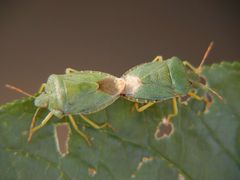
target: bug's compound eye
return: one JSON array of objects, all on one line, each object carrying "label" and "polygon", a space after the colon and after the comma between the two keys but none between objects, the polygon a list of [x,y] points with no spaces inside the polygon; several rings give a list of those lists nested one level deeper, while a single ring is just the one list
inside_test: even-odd
[{"label": "bug's compound eye", "polygon": [[49,98],[47,94],[43,93],[41,94],[37,97],[36,98],[34,102],[35,106],[39,107],[43,107],[44,108],[48,106]]}]

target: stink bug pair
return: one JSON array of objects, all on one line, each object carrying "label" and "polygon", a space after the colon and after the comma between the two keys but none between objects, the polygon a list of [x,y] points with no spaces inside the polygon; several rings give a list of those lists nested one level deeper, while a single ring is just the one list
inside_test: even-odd
[{"label": "stink bug pair", "polygon": [[[35,99],[34,104],[38,107],[33,117],[29,133],[28,141],[30,141],[33,133],[44,126],[51,118],[54,115],[60,119],[64,116],[68,116],[71,123],[74,128],[86,141],[91,146],[91,142],[89,139],[78,127],[72,115],[80,115],[82,119],[88,123],[93,127],[98,129],[111,126],[107,123],[99,125],[90,120],[86,115],[99,111],[110,105],[121,96],[131,101],[135,102],[135,107],[138,112],[141,112],[156,103],[171,99],[173,103],[173,113],[169,114],[160,124],[155,134],[156,140],[171,133],[173,128],[171,122],[172,118],[177,115],[177,99],[182,99],[187,96],[188,97],[203,101],[206,103],[206,111],[208,110],[211,98],[202,97],[196,94],[193,90],[202,89],[207,93],[210,92],[216,95],[221,99],[219,95],[202,82],[203,77],[201,76],[202,66],[213,44],[211,43],[199,67],[195,68],[189,63],[185,61],[184,62],[175,57],[165,60],[158,56],[151,62],[139,65],[132,68],[128,71],[120,78],[111,75],[106,73],[95,71],[77,71],[70,68],[67,69],[65,74],[61,75],[51,75],[48,79],[47,83],[42,85],[39,91],[39,95]],[[41,124],[35,127],[35,121],[37,114],[41,108],[47,108],[50,112],[41,123]],[[9,85],[8,87],[30,96],[32,96],[19,89]],[[144,104],[143,106],[139,107],[138,103]],[[166,133],[161,133],[163,129]]]}]

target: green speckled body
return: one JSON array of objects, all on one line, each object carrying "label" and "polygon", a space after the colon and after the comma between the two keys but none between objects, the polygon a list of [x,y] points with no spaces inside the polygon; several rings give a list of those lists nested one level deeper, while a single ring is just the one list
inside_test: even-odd
[{"label": "green speckled body", "polygon": [[148,101],[160,101],[170,99],[179,96],[186,95],[190,89],[191,85],[189,81],[189,78],[184,65],[181,60],[176,57],[171,58],[163,61],[158,61],[146,63],[133,67],[122,76],[125,80],[127,76],[138,77],[140,81],[140,85],[137,90],[133,93],[127,93],[121,94],[126,98],[133,101],[137,101],[141,103]]},{"label": "green speckled body", "polygon": [[109,74],[95,71],[80,71],[76,72],[62,75],[56,75],[54,74],[49,77],[45,87],[45,91],[35,100],[35,104],[44,97],[47,97],[48,101],[48,109],[60,118],[61,116],[70,114],[73,115],[81,113],[82,114],[88,114],[93,113],[99,111],[103,109],[114,102],[118,97],[119,99],[119,94],[112,95],[105,92],[99,89],[99,82],[104,79],[111,78],[117,78]]}]

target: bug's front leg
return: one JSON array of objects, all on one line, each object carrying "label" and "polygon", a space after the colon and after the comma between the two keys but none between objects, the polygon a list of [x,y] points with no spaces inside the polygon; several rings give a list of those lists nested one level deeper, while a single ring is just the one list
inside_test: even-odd
[{"label": "bug's front leg", "polygon": [[162,62],[163,60],[162,56],[156,56],[153,60],[152,62]]},{"label": "bug's front leg", "polygon": [[187,61],[183,61],[183,64],[197,74],[199,73],[197,68],[196,68],[193,66]]},{"label": "bug's front leg", "polygon": [[79,71],[76,70],[71,68],[67,68],[65,71],[66,74],[75,73]]},{"label": "bug's front leg", "polygon": [[189,92],[188,94],[190,97],[199,101],[203,101],[205,105],[204,109],[204,113],[207,113],[208,112],[210,107],[211,107],[212,101],[212,99],[208,93],[207,96],[207,97],[198,96],[197,94],[193,92]]},{"label": "bug's front leg", "polygon": [[28,142],[32,141],[31,140],[32,135],[38,130],[47,124],[48,121],[52,118],[53,114],[52,112],[49,113],[41,123],[41,124],[35,127],[34,126],[36,117],[38,112],[39,112],[40,108],[38,108],[35,113],[33,117],[32,122],[30,128],[28,139]]},{"label": "bug's front leg", "polygon": [[139,108],[139,104],[137,102],[135,103],[134,104],[134,108],[138,111],[136,112],[141,112],[145,110],[156,103],[153,102],[149,102],[146,104],[140,107]]},{"label": "bug's front leg", "polygon": [[38,94],[42,93],[44,90],[46,86],[46,83],[43,83],[40,87],[38,91]]},{"label": "bug's front leg", "polygon": [[97,124],[91,120],[87,117],[81,114],[80,113],[80,117],[90,125],[94,128],[96,129],[109,128],[110,128],[114,131],[116,130],[108,123],[104,123],[100,125]]}]

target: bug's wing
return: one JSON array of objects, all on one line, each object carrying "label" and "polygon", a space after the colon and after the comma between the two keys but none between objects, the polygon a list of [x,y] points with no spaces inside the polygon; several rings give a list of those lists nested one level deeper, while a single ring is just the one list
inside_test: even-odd
[{"label": "bug's wing", "polygon": [[87,114],[99,111],[109,105],[116,100],[119,96],[112,96],[99,90],[99,84],[96,82],[81,82],[77,83],[76,81],[65,81],[66,97],[67,107],[65,108],[67,112],[69,112],[73,114],[84,113],[82,114]]},{"label": "bug's wing", "polygon": [[135,98],[153,100],[162,100],[167,99],[171,97],[176,96],[176,92],[174,86],[173,88],[172,82],[171,75],[170,75],[168,67],[166,63],[162,63],[156,62],[154,63],[145,64],[145,67],[141,68],[139,68],[138,73],[137,75],[140,77],[142,84],[139,88],[135,95],[134,94]]},{"label": "bug's wing", "polygon": [[65,80],[64,83],[65,90],[67,99],[68,99],[69,103],[70,103],[77,100],[75,99],[78,99],[83,96],[88,96],[93,93],[96,92],[99,87],[98,83],[94,82],[80,82],[80,83],[73,81],[69,81]]}]

